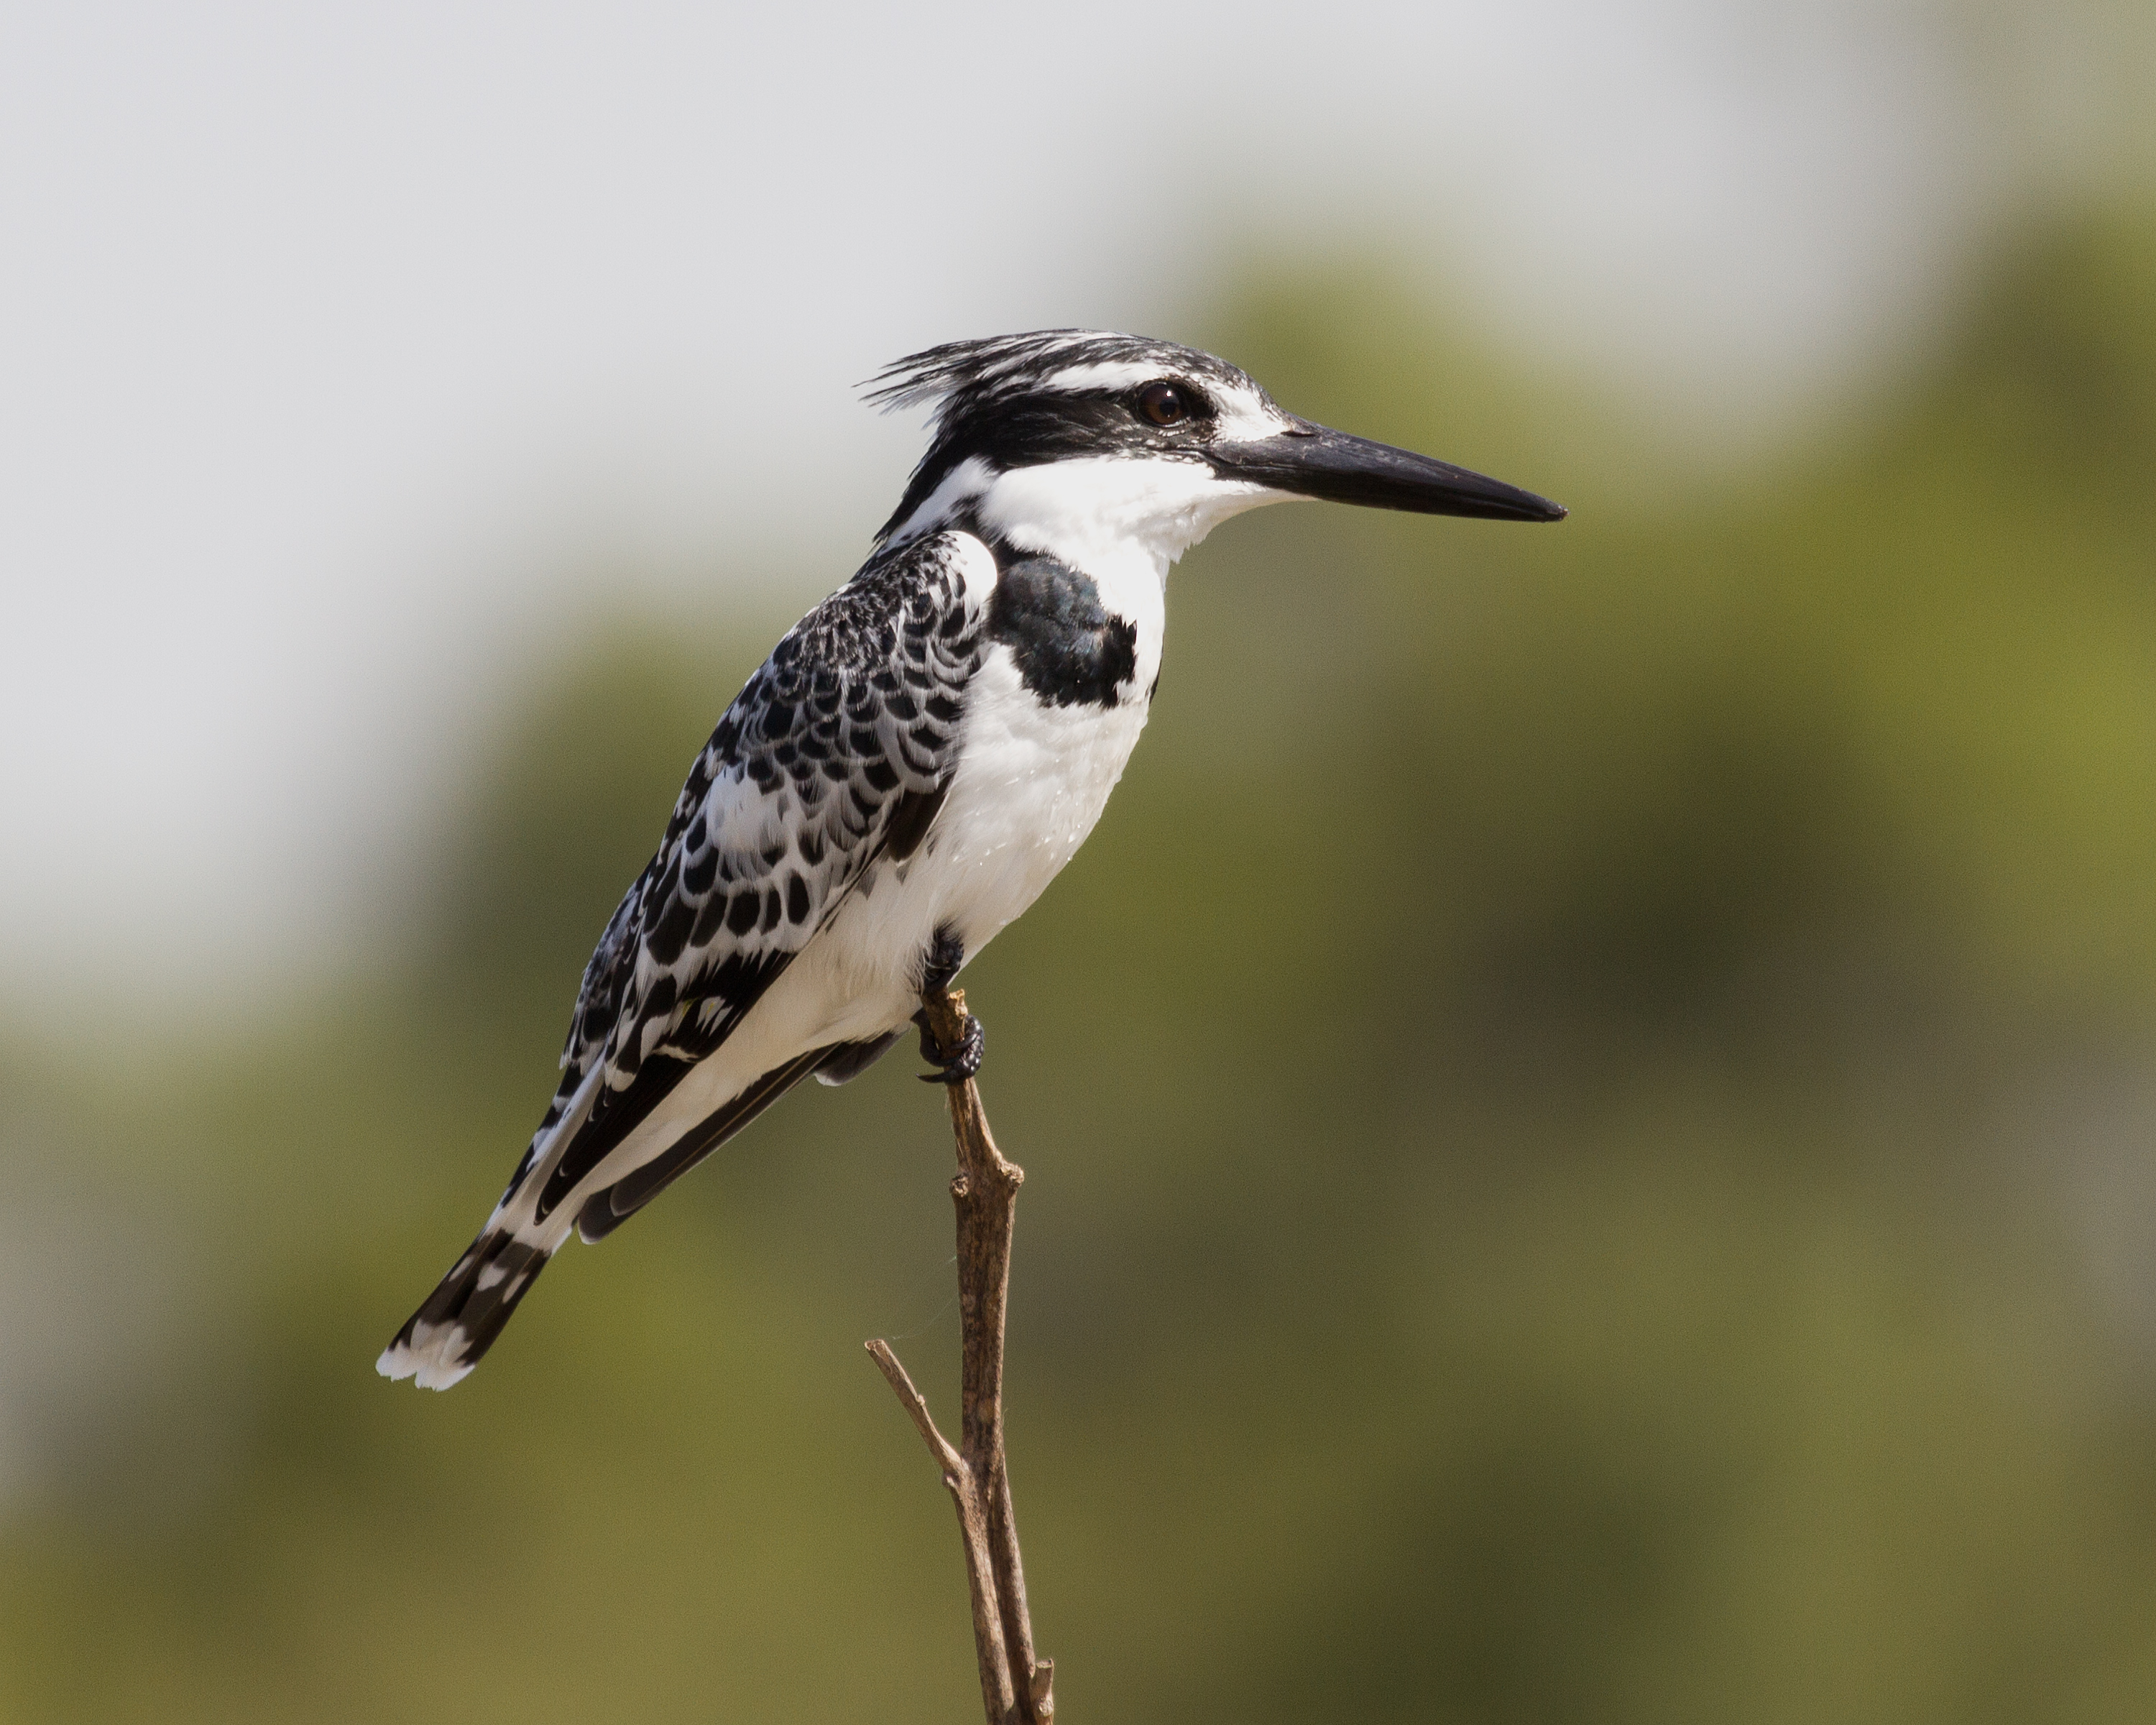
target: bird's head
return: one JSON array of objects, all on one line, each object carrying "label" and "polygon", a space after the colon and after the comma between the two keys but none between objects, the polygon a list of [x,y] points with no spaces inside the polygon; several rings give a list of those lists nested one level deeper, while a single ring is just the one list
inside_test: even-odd
[{"label": "bird's head", "polygon": [[962,523],[1021,551],[1055,552],[1073,559],[1140,547],[1166,565],[1224,518],[1265,503],[1304,497],[1417,512],[1530,521],[1558,521],[1567,511],[1541,497],[1439,460],[1322,427],[1283,410],[1249,375],[1212,355],[1173,343],[1096,331],[1050,331],[950,344],[907,357],[875,378],[870,399],[890,408],[935,403],[932,441],[879,541],[890,545]]}]

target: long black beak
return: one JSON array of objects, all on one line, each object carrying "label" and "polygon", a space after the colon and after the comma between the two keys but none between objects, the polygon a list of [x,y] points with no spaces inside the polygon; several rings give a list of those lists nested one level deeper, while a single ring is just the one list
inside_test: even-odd
[{"label": "long black beak", "polygon": [[1224,478],[1250,481],[1286,492],[1364,506],[1477,518],[1534,521],[1558,521],[1568,513],[1563,506],[1529,492],[1434,459],[1303,421],[1298,427],[1262,439],[1214,445],[1205,453],[1214,469]]}]

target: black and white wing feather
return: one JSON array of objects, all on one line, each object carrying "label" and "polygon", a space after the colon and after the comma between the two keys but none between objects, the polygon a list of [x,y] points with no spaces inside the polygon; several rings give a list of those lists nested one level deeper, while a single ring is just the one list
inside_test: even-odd
[{"label": "black and white wing feather", "polygon": [[880,860],[902,861],[921,845],[950,784],[967,687],[981,660],[985,596],[967,584],[963,541],[942,534],[908,543],[878,557],[791,629],[732,703],[691,768],[655,855],[619,905],[588,965],[562,1054],[561,1086],[485,1230],[382,1356],[385,1373],[451,1383],[477,1360],[573,1220],[595,1239],[833,1051],[814,1050],[743,1093],[723,1114],[649,1150],[601,1191],[578,1190],[699,1062],[711,1055]]},{"label": "black and white wing feather", "polygon": [[737,698],[692,767],[657,854],[617,911],[588,970],[562,1059],[565,1089],[572,1096],[596,1062],[601,1076],[585,1122],[548,1174],[538,1209],[542,1219],[693,1065],[716,1050],[764,991],[839,907],[874,861],[903,860],[919,845],[947,788],[965,689],[980,660],[980,614],[968,600],[953,539],[942,536],[876,562],[793,628]]}]

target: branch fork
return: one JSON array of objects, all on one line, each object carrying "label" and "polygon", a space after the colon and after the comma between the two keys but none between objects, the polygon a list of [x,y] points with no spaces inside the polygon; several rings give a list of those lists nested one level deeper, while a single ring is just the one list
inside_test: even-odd
[{"label": "branch fork", "polygon": [[[974,1081],[970,1077],[947,1086],[959,1168],[950,1185],[956,1209],[963,1358],[961,1442],[955,1447],[939,1432],[923,1399],[886,1340],[865,1344],[936,1461],[957,1509],[965,1557],[987,1725],[1051,1725],[1053,1661],[1035,1657],[1005,1461],[1002,1410],[1002,1375],[1010,1251],[1016,1198],[1024,1173],[997,1150]],[[928,1028],[940,1050],[959,1050],[966,1045],[968,1024],[963,992],[938,988],[922,995]]]}]

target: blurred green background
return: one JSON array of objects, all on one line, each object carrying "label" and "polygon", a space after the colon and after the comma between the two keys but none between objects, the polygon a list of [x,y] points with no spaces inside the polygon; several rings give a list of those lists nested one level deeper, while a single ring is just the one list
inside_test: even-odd
[{"label": "blurred green background", "polygon": [[[1554,531],[1281,510],[1224,528],[1172,580],[1169,662],[1148,736],[1094,839],[1044,901],[966,974],[991,1039],[983,1090],[1006,1150],[1029,1169],[1017,1244],[1008,1414],[1038,1634],[1069,1720],[2138,1722],[2156,1712],[2156,205],[2129,200],[2005,231],[1932,342],[1790,444],[1712,464],[1674,449],[1561,375],[1522,375],[1382,264],[1285,275],[1259,263],[1183,334],[1241,362],[1296,410],[1532,485],[1574,509]],[[946,1416],[956,1380],[946,1126],[903,1051],[844,1091],[803,1091],[602,1250],[570,1249],[475,1378],[446,1398],[383,1385],[372,1357],[485,1213],[543,1101],[581,963],[718,711],[788,618],[739,608],[647,619],[539,675],[422,853],[381,865],[422,883],[401,938],[253,1041],[162,1024],[154,1068],[131,1055],[129,979],[111,977],[109,1045],[0,1054],[18,1335],[6,1368],[57,1463],[11,1511],[0,1549],[0,1715],[18,1720],[964,1719],[978,1711],[957,1540],[937,1476],[860,1343],[887,1334]]]}]

